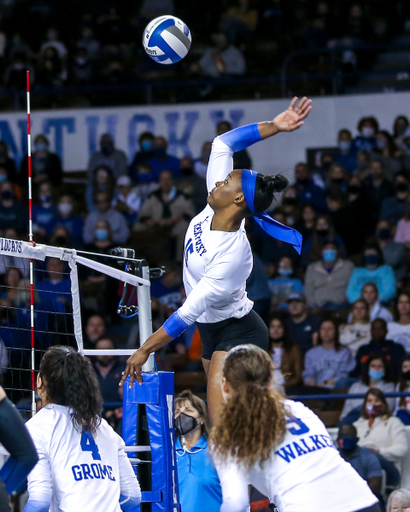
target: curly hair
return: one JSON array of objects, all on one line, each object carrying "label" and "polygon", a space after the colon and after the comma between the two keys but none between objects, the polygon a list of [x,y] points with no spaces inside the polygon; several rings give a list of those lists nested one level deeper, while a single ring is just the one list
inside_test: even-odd
[{"label": "curly hair", "polygon": [[272,360],[266,352],[260,348],[253,345],[240,345],[229,351],[224,361],[223,375],[233,393],[224,404],[217,425],[211,430],[210,439],[211,449],[215,455],[225,459],[229,457],[243,464],[248,470],[258,463],[263,467],[264,463],[269,459],[274,448],[283,441],[286,431],[285,411],[281,395],[271,389],[274,369]]},{"label": "curly hair", "polygon": [[48,402],[69,407],[74,412],[71,416],[74,427],[80,431],[88,431],[94,434],[100,425],[101,419],[100,415],[103,401],[98,381],[90,361],[72,348],[65,346],[52,346],[43,356],[40,366],[40,376],[42,380]]}]

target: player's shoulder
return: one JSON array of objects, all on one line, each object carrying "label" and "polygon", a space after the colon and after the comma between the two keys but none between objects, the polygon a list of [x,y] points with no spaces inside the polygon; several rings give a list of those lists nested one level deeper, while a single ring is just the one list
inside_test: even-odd
[{"label": "player's shoulder", "polygon": [[297,402],[289,399],[284,399],[283,402],[285,409],[286,415],[291,415],[297,417],[308,417],[315,418],[316,416],[313,411],[301,402]]},{"label": "player's shoulder", "polygon": [[109,424],[106,420],[102,418],[99,426],[97,432],[97,438],[100,437],[104,437],[105,439],[109,439],[118,446],[122,444],[123,442],[122,438],[115,431]]}]

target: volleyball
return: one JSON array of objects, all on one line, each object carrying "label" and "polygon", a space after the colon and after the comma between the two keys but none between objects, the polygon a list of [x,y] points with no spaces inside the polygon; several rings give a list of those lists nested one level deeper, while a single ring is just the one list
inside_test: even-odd
[{"label": "volleyball", "polygon": [[149,23],[145,29],[143,35],[143,46],[146,52],[152,59],[161,64],[172,64],[178,62],[186,56],[190,48],[192,40],[191,33],[189,29],[184,22],[173,16],[167,15],[156,18]]}]

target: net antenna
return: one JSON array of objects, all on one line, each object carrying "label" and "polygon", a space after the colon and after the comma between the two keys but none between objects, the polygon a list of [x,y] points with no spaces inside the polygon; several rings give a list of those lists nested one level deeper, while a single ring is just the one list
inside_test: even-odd
[{"label": "net antenna", "polygon": [[[33,417],[36,411],[36,392],[35,369],[35,336],[34,313],[34,263],[32,258],[30,258],[29,265],[30,302],[30,323],[31,345],[31,411]],[[27,69],[26,74],[27,109],[27,124],[28,176],[28,191],[29,221],[28,225],[29,231],[29,242],[35,246],[33,235],[32,202],[32,176],[31,153],[31,121],[30,98],[30,71]]]}]

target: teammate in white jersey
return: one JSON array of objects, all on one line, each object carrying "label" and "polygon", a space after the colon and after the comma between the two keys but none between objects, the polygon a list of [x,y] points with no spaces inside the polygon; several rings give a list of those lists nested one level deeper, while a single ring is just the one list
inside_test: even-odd
[{"label": "teammate in white jersey", "polygon": [[266,352],[255,346],[243,345],[233,348],[226,356],[223,368],[222,388],[225,400],[218,423],[211,433],[210,440],[211,453],[221,482],[223,498],[221,512],[246,512],[248,505],[248,484],[252,485],[271,500],[281,512],[380,512],[378,501],[368,486],[348,462],[343,460],[333,443],[323,423],[313,412],[301,403],[285,399],[273,390],[273,362]]},{"label": "teammate in white jersey", "polygon": [[304,98],[298,103],[294,97],[288,109],[272,121],[243,126],[215,138],[207,170],[208,206],[191,221],[185,238],[184,265],[184,284],[187,298],[184,304],[147,341],[128,361],[122,384],[129,374],[131,387],[134,379],[142,383],[141,369],[150,354],[165,345],[178,336],[190,325],[196,322],[201,335],[203,364],[208,380],[208,403],[211,421],[215,421],[222,402],[220,383],[223,357],[228,349],[240,343],[253,343],[267,350],[268,346],[268,332],[266,326],[257,314],[252,310],[253,302],[247,297],[246,282],[252,270],[253,260],[251,249],[245,231],[245,217],[250,216],[271,236],[292,244],[300,253],[302,236],[294,230],[277,222],[263,212],[271,205],[275,192],[283,191],[289,181],[281,175],[265,176],[249,170],[233,170],[233,153],[280,132],[295,130],[303,125],[303,121],[311,110],[311,100]]},{"label": "teammate in white jersey", "polygon": [[124,442],[100,416],[102,401],[99,385],[90,361],[69,347],[55,346],[46,352],[41,362],[37,385],[39,394],[44,406],[26,425],[31,435],[40,460],[28,476],[28,487],[29,499],[23,512],[94,512],[98,511],[116,512],[139,505],[141,498],[140,487],[124,448]]}]

